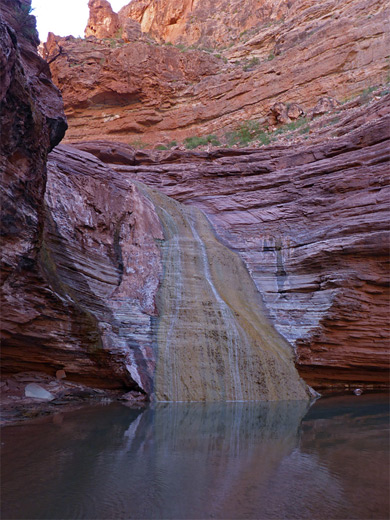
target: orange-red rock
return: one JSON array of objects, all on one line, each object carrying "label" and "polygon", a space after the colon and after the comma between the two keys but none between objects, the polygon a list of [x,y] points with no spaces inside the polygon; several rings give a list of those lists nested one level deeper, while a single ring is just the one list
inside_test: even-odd
[{"label": "orange-red rock", "polygon": [[119,25],[118,15],[112,10],[110,3],[106,0],[89,0],[88,4],[90,12],[88,23],[85,32],[85,37],[94,36],[100,38],[109,38],[118,35]]},{"label": "orange-red rock", "polygon": [[264,0],[260,2],[252,0],[178,0],[174,1],[166,0],[134,0],[119,11],[119,17],[122,24],[127,18],[132,18],[141,24],[142,31],[150,34],[159,40],[188,45],[197,45],[208,48],[227,46],[235,43],[251,29],[267,23],[280,23],[289,10],[293,2],[287,2],[283,0]]},{"label": "orange-red rock", "polygon": [[[62,91],[70,128],[67,134],[67,141],[106,139],[139,145],[153,145],[198,135],[216,134],[220,136],[243,121],[254,119],[262,125],[269,124],[270,110],[275,103],[298,104],[307,113],[323,98],[329,97],[342,101],[374,85],[386,83],[388,76],[387,58],[390,41],[386,26],[390,11],[388,5],[378,0],[349,0],[341,3],[335,0],[320,4],[304,0],[260,3],[259,13],[248,4],[246,9],[231,0],[218,3],[217,9],[204,2],[194,3],[193,10],[200,9],[214,29],[207,37],[214,48],[218,41],[218,31],[231,28],[225,21],[253,16],[261,18],[263,10],[271,9],[269,16],[271,21],[255,27],[239,39],[233,38],[234,46],[214,54],[196,51],[184,46],[161,45],[141,39],[127,44],[121,39],[109,43],[103,40],[81,42],[74,39],[58,39],[65,53],[51,64],[54,81]],[[176,13],[188,10],[189,2],[166,2],[157,11],[155,2],[130,2],[123,12],[143,13],[136,16],[154,23],[161,16],[158,27],[176,19]],[[178,15],[177,22],[168,27],[184,31],[186,15]],[[49,57],[56,53],[56,47],[48,46]],[[279,11],[285,15],[279,19]]]},{"label": "orange-red rock", "polygon": [[[264,11],[242,12],[231,34],[237,34],[239,24],[257,29],[224,53],[226,58],[194,50],[158,45],[140,31],[139,25],[122,11],[117,19],[107,2],[91,1],[90,29],[96,35],[84,40],[51,36],[45,50],[57,85],[61,86],[70,123],[67,139],[79,147],[59,146],[51,153],[46,184],[46,153],[61,140],[66,126],[59,93],[51,83],[48,66],[35,54],[36,37],[33,20],[21,7],[25,2],[6,0],[1,4],[0,47],[1,78],[0,91],[2,136],[1,153],[3,199],[1,220],[4,237],[2,268],[2,369],[6,375],[31,369],[53,375],[64,370],[68,380],[95,386],[152,392],[155,361],[154,345],[158,289],[164,267],[158,244],[163,240],[162,209],[153,203],[149,191],[135,182],[139,180],[190,206],[204,209],[219,238],[243,258],[278,331],[295,347],[297,365],[305,379],[318,388],[354,384],[380,387],[388,384],[388,227],[389,95],[364,106],[353,103],[341,106],[335,100],[386,80],[387,35],[384,26],[388,5],[373,0],[353,0],[321,4],[305,1],[264,3]],[[115,141],[157,143],[198,134],[219,133],[249,118],[265,124],[276,102],[287,122],[307,112],[314,117],[309,132],[290,144],[272,144],[261,149],[227,149],[197,152],[174,150],[166,152],[141,151]],[[154,2],[134,2],[131,9],[142,12],[142,24],[150,21],[150,33],[161,38],[182,38],[190,8],[211,16],[199,26],[199,42],[221,43],[229,36],[209,4],[169,3],[153,15]],[[198,232],[193,231],[205,276],[207,252]],[[123,36],[108,45],[104,38],[116,36],[116,19]],[[234,1],[218,3],[234,18]],[[176,287],[167,287],[170,303],[175,301]],[[338,111],[337,117],[320,116],[329,109]],[[157,32],[169,20],[166,37]],[[276,21],[257,28],[258,20]],[[210,26],[215,26],[215,38],[207,33]]]}]

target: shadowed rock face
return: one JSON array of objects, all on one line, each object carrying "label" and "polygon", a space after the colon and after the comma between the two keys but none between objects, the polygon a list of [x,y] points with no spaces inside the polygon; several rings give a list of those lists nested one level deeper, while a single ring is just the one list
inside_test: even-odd
[{"label": "shadowed rock face", "polygon": [[212,152],[137,152],[120,144],[86,143],[78,146],[101,157],[122,175],[130,175],[180,201],[202,209],[207,215],[223,242],[238,252],[244,260],[277,329],[295,348],[297,366],[304,378],[317,388],[348,385],[388,385],[388,335],[389,189],[388,169],[389,151],[389,95],[368,107],[364,107],[347,116],[332,130],[334,137],[311,145],[271,146],[258,150],[216,150]]},{"label": "shadowed rock face", "polygon": [[[386,29],[389,12],[388,4],[379,0],[358,0],[318,2],[305,0],[264,2],[223,0],[216,2],[183,2],[161,2],[147,1],[133,1],[119,14],[122,21],[126,12],[151,23],[150,30],[158,25],[161,31],[179,31],[181,35],[171,41],[185,41],[188,30],[197,25],[188,21],[200,11],[204,29],[205,45],[215,50],[221,30],[227,32],[233,46],[211,53],[187,48],[156,44],[153,40],[145,41],[146,35],[127,44],[125,22],[121,37],[110,42],[100,39],[82,42],[68,37],[49,42],[45,48],[49,58],[55,55],[60,44],[64,52],[51,66],[54,82],[62,91],[70,128],[66,136],[69,141],[102,139],[118,141],[136,146],[184,139],[195,135],[222,134],[249,119],[255,119],[262,125],[268,125],[271,107],[278,102],[299,104],[306,112],[314,107],[320,98],[328,95],[341,101],[372,86],[388,81],[388,61],[389,35]],[[252,30],[238,37],[248,26]],[[202,28],[199,43],[202,48]]]},{"label": "shadowed rock face", "polygon": [[[66,127],[60,93],[51,82],[48,65],[36,53],[37,38],[34,18],[30,16],[28,3],[6,1],[1,3],[0,54],[2,79],[0,100],[2,195],[1,207],[2,241],[1,333],[2,337],[2,372],[4,376],[27,370],[41,371],[54,375],[59,368],[69,366],[69,377],[93,385],[107,387],[147,387],[147,382],[141,383],[130,375],[132,367],[123,353],[123,342],[117,341],[111,353],[102,348],[102,343],[112,341],[109,330],[99,331],[98,320],[103,313],[115,312],[105,308],[103,299],[109,291],[117,288],[117,280],[123,278],[122,268],[123,258],[129,252],[120,250],[121,226],[129,223],[130,213],[138,203],[142,212],[142,201],[128,193],[129,205],[115,187],[107,187],[110,177],[109,168],[107,180],[100,182],[101,200],[111,190],[113,204],[121,202],[118,212],[105,206],[100,209],[104,216],[100,224],[108,236],[97,246],[98,252],[88,270],[95,271],[93,278],[98,289],[92,298],[91,291],[76,276],[74,294],[66,277],[60,279],[59,272],[74,270],[82,255],[80,250],[73,250],[71,259],[63,255],[63,265],[57,265],[56,248],[64,248],[63,236],[56,234],[58,216],[66,212],[67,232],[77,237],[89,228],[85,219],[77,228],[75,211],[77,200],[83,187],[91,190],[91,185],[80,177],[76,180],[66,177],[71,161],[70,153],[67,165],[56,165],[58,175],[47,183],[46,155],[63,137]],[[154,314],[153,303],[147,290],[142,295],[134,289],[134,300],[147,312]],[[91,297],[99,311],[96,316],[82,303]],[[108,266],[104,266],[105,274],[99,272],[102,251],[108,255]],[[79,219],[88,218],[88,204],[82,214],[79,206]],[[52,197],[53,185],[60,186],[64,190]],[[93,159],[94,174],[99,178],[99,170]],[[75,181],[79,190],[68,188]],[[93,205],[94,194],[88,192]],[[149,225],[145,208],[145,225]],[[121,301],[120,290],[116,298]],[[96,184],[92,192],[98,192]],[[70,223],[71,215],[76,222]]]},{"label": "shadowed rock face", "polygon": [[[36,46],[39,42],[35,28],[35,18],[29,14],[29,2],[3,0],[0,6],[0,124],[1,133],[0,152],[1,186],[1,262],[2,289],[1,294],[2,344],[3,366],[7,366],[12,356],[8,348],[29,342],[23,331],[23,325],[35,319],[37,313],[31,304],[34,299],[37,306],[50,306],[50,297],[39,270],[39,252],[41,247],[44,216],[43,200],[46,181],[46,161],[48,152],[61,140],[67,127],[60,93],[52,83],[48,64],[37,55]],[[18,364],[15,359],[10,361],[13,370],[18,371]],[[37,292],[33,294],[32,287],[37,287]],[[23,354],[19,353],[19,358],[23,358]]]}]

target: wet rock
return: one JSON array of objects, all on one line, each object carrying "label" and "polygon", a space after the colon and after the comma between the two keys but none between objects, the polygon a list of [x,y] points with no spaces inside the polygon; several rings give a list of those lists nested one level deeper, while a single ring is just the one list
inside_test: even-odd
[{"label": "wet rock", "polygon": [[[344,385],[372,385],[378,388],[388,385],[388,319],[389,297],[388,274],[389,249],[388,216],[389,180],[387,175],[389,156],[389,95],[374,103],[346,113],[338,126],[331,126],[326,130],[339,136],[309,144],[280,145],[276,144],[258,149],[200,151],[144,151],[138,154],[126,146],[116,145],[114,167],[121,176],[128,174],[180,201],[204,210],[223,242],[241,254],[261,294],[276,328],[295,347],[297,367],[305,379],[317,389],[336,387],[344,390]],[[100,142],[77,145],[99,155],[112,164],[108,153],[112,145]]]},{"label": "wet rock", "polygon": [[139,392],[133,391],[131,391],[124,394],[120,397],[120,401],[121,400],[129,402],[144,402],[148,400],[148,396],[145,394]]}]

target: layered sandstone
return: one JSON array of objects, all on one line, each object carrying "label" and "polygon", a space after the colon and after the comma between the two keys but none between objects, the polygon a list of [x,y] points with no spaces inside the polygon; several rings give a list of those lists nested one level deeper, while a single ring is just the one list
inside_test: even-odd
[{"label": "layered sandstone", "polygon": [[[372,102],[341,105],[332,98],[361,91],[369,82],[386,82],[386,34],[382,26],[387,6],[377,2],[352,0],[337,8],[333,1],[319,7],[303,2],[292,2],[277,44],[267,36],[278,33],[273,24],[230,50],[228,56],[263,57],[259,63],[235,64],[204,52],[160,45],[139,33],[138,21],[127,26],[129,38],[106,39],[104,18],[113,18],[106,2],[90,0],[92,8],[103,11],[91,25],[97,32],[86,40],[51,37],[44,50],[57,83],[62,88],[71,127],[68,136],[78,147],[63,145],[51,152],[46,173],[47,153],[62,139],[66,126],[59,93],[51,83],[48,65],[36,55],[34,22],[22,2],[2,2],[1,39],[2,84],[1,101],[2,220],[4,240],[2,267],[2,370],[6,376],[27,371],[51,375],[64,372],[69,380],[93,387],[132,390],[163,400],[305,399],[308,394],[292,363],[292,345],[300,372],[315,388],[354,386],[380,387],[388,384],[388,305],[389,96],[383,87]],[[259,124],[299,118],[309,111],[313,120],[303,132],[259,149],[221,149],[201,152],[137,150],[123,143],[145,141],[151,144],[227,128],[254,116]],[[299,69],[295,60],[298,53],[307,64]],[[359,34],[353,25],[360,16]],[[82,142],[97,137],[111,140]],[[262,60],[271,49],[273,58]]]},{"label": "layered sandstone", "polygon": [[274,145],[258,150],[216,150],[212,152],[157,152],[137,151],[119,144],[87,143],[78,146],[101,157],[122,175],[130,175],[182,202],[204,210],[223,242],[242,256],[278,330],[295,348],[297,365],[304,378],[317,388],[348,385],[388,385],[389,307],[388,275],[389,271],[389,179],[388,172],[390,127],[389,100],[388,95],[370,105],[346,113],[327,135],[312,144]]},{"label": "layered sandstone", "polygon": [[[64,371],[75,380],[95,380],[105,372],[123,381],[128,371],[127,384],[133,381],[139,389],[159,400],[269,400],[306,398],[305,386],[299,379],[293,365],[291,348],[274,329],[265,314],[257,291],[240,257],[215,240],[213,232],[201,212],[189,211],[180,204],[131,180],[133,176],[119,175],[89,154],[61,145],[50,156],[48,167],[49,174],[45,198],[47,207],[43,265],[57,297],[79,307],[80,316],[90,319],[81,343],[67,346],[67,356],[64,360]],[[89,356],[100,362],[101,370],[82,364],[81,353],[89,335],[93,335],[95,343],[88,348]],[[63,328],[59,315],[50,329],[55,338]]]},{"label": "layered sandstone", "polygon": [[[299,0],[292,2],[272,2],[271,21],[255,27],[240,38],[233,37],[234,46],[214,53],[202,52],[183,46],[161,45],[142,39],[128,43],[123,39],[90,39],[82,42],[71,38],[58,38],[45,47],[48,59],[58,53],[58,45],[63,49],[63,54],[51,64],[54,81],[62,91],[70,128],[67,134],[67,141],[106,139],[141,146],[180,141],[192,136],[214,134],[221,138],[227,130],[234,130],[242,121],[255,120],[261,125],[269,126],[272,106],[278,102],[299,104],[305,112],[311,110],[324,95],[342,101],[370,87],[388,82],[388,50],[390,43],[387,27],[390,12],[387,4],[376,0],[350,0],[341,3],[334,0],[322,3]],[[249,5],[244,9],[231,0],[214,9],[203,2],[194,4],[193,9],[201,9],[209,16],[215,30],[209,35],[211,48],[216,46],[219,27],[227,29],[224,5],[228,12],[237,10],[238,17],[255,15],[257,11]],[[188,8],[187,3],[168,2],[162,9],[154,10],[156,17],[163,16],[159,26],[166,27],[167,20],[176,18],[165,13]],[[151,17],[146,14],[155,7],[155,2],[134,2],[124,10],[141,10],[145,19]],[[267,11],[269,3],[264,3],[258,9]],[[180,15],[176,27],[184,18]],[[285,14],[279,20],[279,11]],[[215,19],[221,14],[222,20]]]}]

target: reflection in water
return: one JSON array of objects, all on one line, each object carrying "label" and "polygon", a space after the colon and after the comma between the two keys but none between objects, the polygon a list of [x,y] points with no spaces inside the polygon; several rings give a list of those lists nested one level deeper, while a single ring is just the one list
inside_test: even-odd
[{"label": "reflection in water", "polygon": [[383,519],[388,517],[388,409],[386,397],[363,396],[359,398],[322,399],[307,412],[306,402],[200,404],[196,403],[159,404],[144,411],[131,410],[119,404],[91,407],[57,416],[49,420],[4,428],[2,434],[2,519],[201,519],[210,518],[233,519]]}]

